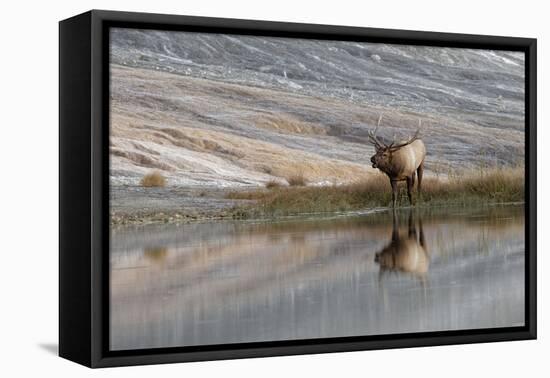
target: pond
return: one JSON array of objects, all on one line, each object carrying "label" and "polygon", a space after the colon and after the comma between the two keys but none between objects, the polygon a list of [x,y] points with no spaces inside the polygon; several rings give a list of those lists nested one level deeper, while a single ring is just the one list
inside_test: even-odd
[{"label": "pond", "polygon": [[318,218],[295,218],[276,221],[237,221],[114,228],[111,232],[110,270],[110,349],[115,350],[334,337],[517,326],[524,325],[525,285],[525,218],[522,204],[480,208],[408,209]]}]

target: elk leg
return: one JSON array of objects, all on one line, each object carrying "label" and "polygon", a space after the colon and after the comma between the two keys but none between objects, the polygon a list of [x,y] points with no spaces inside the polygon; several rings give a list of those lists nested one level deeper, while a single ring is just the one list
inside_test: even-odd
[{"label": "elk leg", "polygon": [[397,181],[391,180],[390,180],[392,191],[392,205],[395,209],[396,206],[397,194]]},{"label": "elk leg", "polygon": [[417,170],[418,178],[418,191],[420,194],[421,190],[421,185],[423,176],[424,166],[424,161],[422,161],[422,162],[418,168]]},{"label": "elk leg", "polygon": [[407,193],[411,207],[412,205],[413,207],[414,203],[412,196],[413,182],[412,176],[406,178],[407,188]]}]

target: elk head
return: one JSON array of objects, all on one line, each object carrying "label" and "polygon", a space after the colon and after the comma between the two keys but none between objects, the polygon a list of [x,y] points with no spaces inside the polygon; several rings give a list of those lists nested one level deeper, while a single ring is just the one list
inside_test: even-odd
[{"label": "elk head", "polygon": [[393,141],[389,144],[382,142],[377,138],[376,133],[379,127],[382,118],[381,114],[378,119],[377,125],[374,131],[368,131],[368,135],[369,141],[375,146],[375,153],[370,159],[373,168],[378,168],[385,172],[391,171],[392,165],[392,154],[399,149],[412,143],[419,138],[419,134],[421,122],[419,119],[419,127],[413,136],[406,141],[397,143],[396,141]]}]

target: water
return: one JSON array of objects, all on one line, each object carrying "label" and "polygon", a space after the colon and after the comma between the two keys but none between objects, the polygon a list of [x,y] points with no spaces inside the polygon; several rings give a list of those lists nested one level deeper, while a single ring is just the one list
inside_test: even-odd
[{"label": "water", "polygon": [[525,230],[523,206],[503,206],[481,209],[401,210],[394,217],[391,212],[320,219],[296,219],[277,222],[226,222],[162,226],[156,225],[116,229],[111,233],[111,284],[110,345],[113,350],[332,337],[517,326],[524,325],[524,298]]}]

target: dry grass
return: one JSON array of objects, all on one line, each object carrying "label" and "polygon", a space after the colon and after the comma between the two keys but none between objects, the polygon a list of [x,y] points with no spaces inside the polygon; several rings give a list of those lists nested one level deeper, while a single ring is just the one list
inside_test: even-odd
[{"label": "dry grass", "polygon": [[441,179],[429,178],[424,181],[422,191],[422,200],[426,202],[438,201],[448,202],[453,201],[466,202],[478,200],[478,201],[501,202],[515,202],[524,200],[524,184],[525,176],[523,167],[509,167],[507,168],[483,168],[452,174],[446,179]]},{"label": "dry grass", "polygon": [[266,182],[265,187],[268,189],[280,188],[283,185],[279,182],[274,180],[269,180],[271,181]]},{"label": "dry grass", "polygon": [[322,135],[326,134],[326,129],[323,127],[316,124],[303,121],[289,114],[281,113],[273,114],[263,115],[254,119],[256,126],[265,129],[277,131],[283,133],[290,133],[310,135]]},{"label": "dry grass", "polygon": [[156,171],[155,172],[149,173],[144,176],[141,180],[141,186],[146,187],[164,187],[166,184],[166,179],[160,172]]},{"label": "dry grass", "polygon": [[[349,211],[391,205],[391,190],[388,178],[380,173],[368,180],[348,185],[311,187],[296,186],[286,187],[275,187],[271,190],[258,190],[234,192],[228,194],[227,198],[253,200],[257,204],[239,209],[239,213],[244,217],[278,216],[307,213],[316,213]],[[477,205],[487,203],[524,202],[524,169],[520,168],[495,168],[466,171],[444,178],[429,177],[424,179],[421,195],[414,194],[417,199],[417,204],[421,206],[430,205]],[[409,205],[406,195],[405,185],[401,183],[398,204],[403,205]]]},{"label": "dry grass", "polygon": [[291,186],[303,186],[307,185],[307,181],[303,174],[295,174],[293,175],[292,175],[286,179],[290,187]]}]

